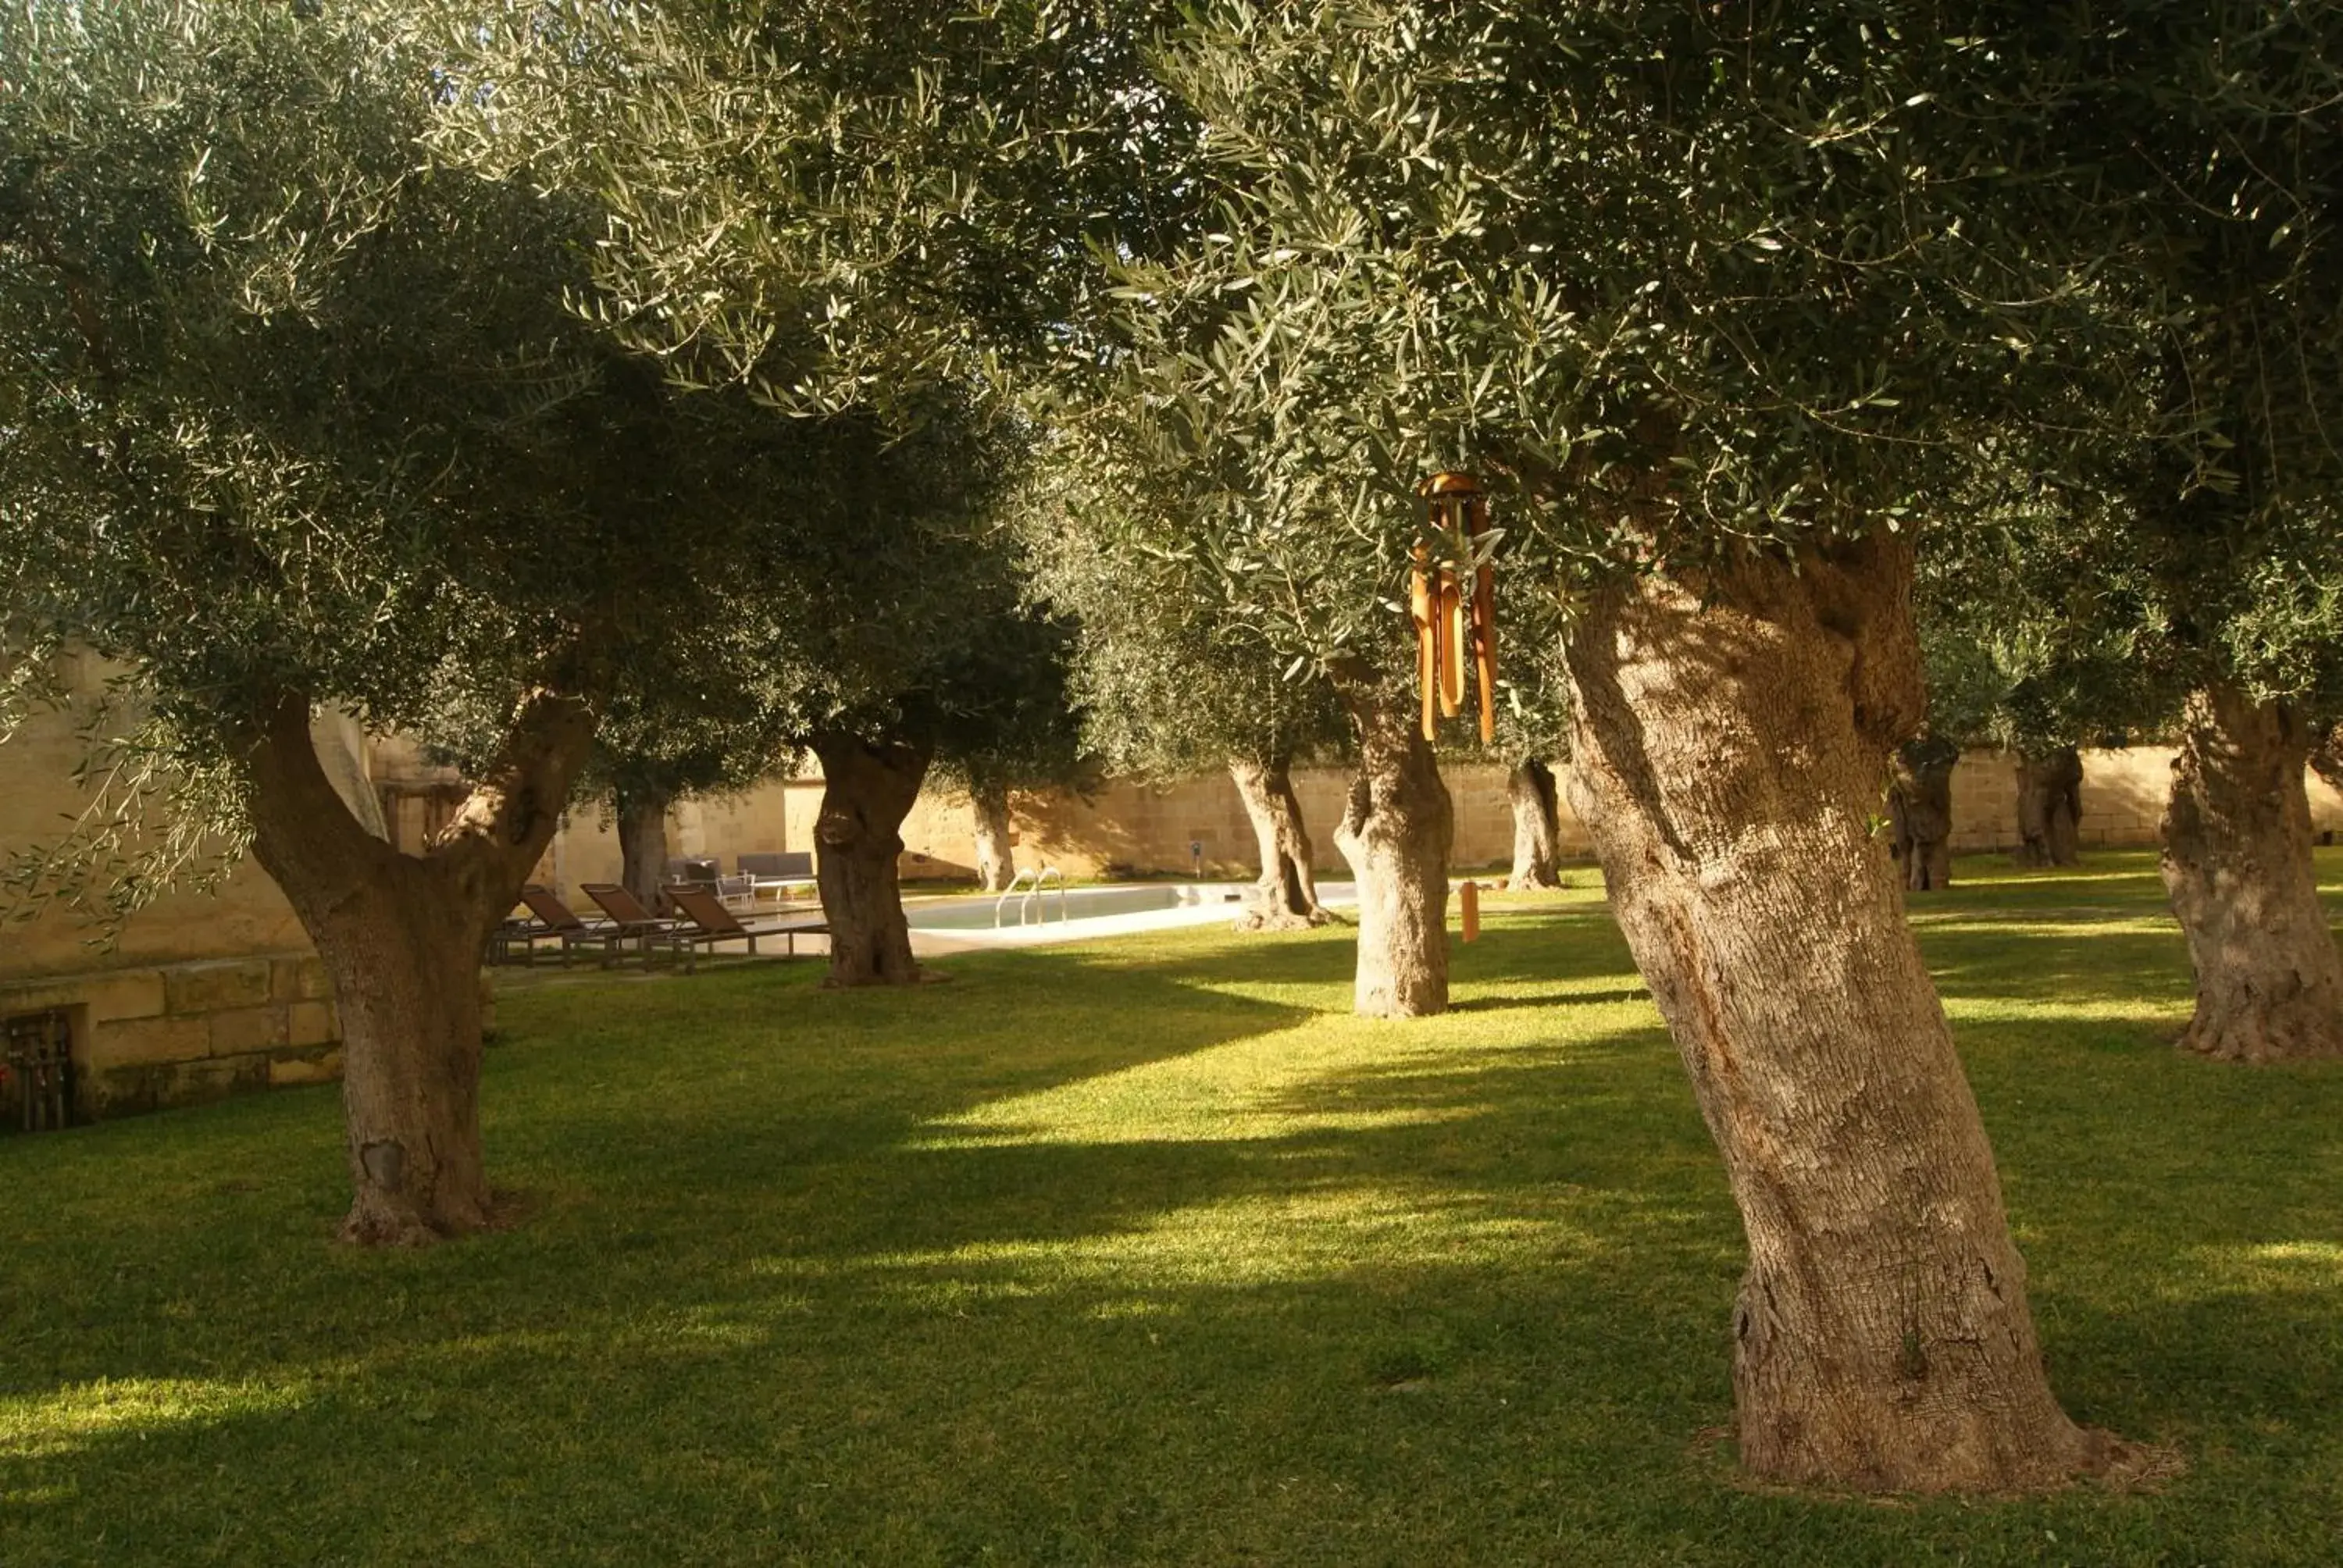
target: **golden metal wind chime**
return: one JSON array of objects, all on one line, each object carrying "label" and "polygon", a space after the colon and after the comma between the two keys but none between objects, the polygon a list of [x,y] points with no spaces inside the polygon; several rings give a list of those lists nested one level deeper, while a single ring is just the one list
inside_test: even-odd
[{"label": "golden metal wind chime", "polygon": [[1443,559],[1435,564],[1431,544],[1420,540],[1413,548],[1410,606],[1417,634],[1423,737],[1434,741],[1439,719],[1458,715],[1464,701],[1467,630],[1469,627],[1478,699],[1480,736],[1483,745],[1493,743],[1496,649],[1493,568],[1479,547],[1489,528],[1487,498],[1477,482],[1463,473],[1435,473],[1419,487],[1428,505],[1427,531],[1444,541]]}]

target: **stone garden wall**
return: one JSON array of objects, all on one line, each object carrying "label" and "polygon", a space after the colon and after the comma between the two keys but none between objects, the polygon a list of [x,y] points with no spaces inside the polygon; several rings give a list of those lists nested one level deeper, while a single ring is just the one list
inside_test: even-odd
[{"label": "stone garden wall", "polygon": [[[166,894],[132,918],[110,945],[93,926],[55,906],[33,921],[0,929],[0,1020],[63,1011],[71,1031],[75,1114],[83,1119],[216,1097],[235,1090],[335,1076],[338,1031],[325,975],[290,908],[270,879],[249,862],[236,868],[215,895]],[[0,854],[57,839],[85,804],[73,775],[83,752],[71,715],[50,713],[33,717],[0,750]],[[61,674],[75,694],[96,694],[106,673],[96,660],[70,656]],[[331,771],[347,771],[353,734],[327,723],[317,738]],[[6,1095],[0,1095],[0,1119],[11,1115]]]},{"label": "stone garden wall", "polygon": [[213,1099],[241,1090],[328,1081],[340,1073],[339,1037],[329,982],[315,953],[293,952],[152,966],[120,966],[0,985],[0,1018],[63,1010],[70,1020],[74,1047],[75,1115],[85,1120]]},{"label": "stone garden wall", "polygon": [[[1011,800],[1020,868],[1051,865],[1077,877],[1190,874],[1197,869],[1191,844],[1202,845],[1202,873],[1215,879],[1252,876],[1252,834],[1233,785],[1222,772],[1161,785],[1115,779],[1088,799],[1029,793]],[[679,805],[669,825],[674,854],[717,857],[728,870],[740,851],[808,850],[812,847],[822,787],[818,776],[773,781],[738,795]],[[2149,847],[2157,841],[2173,754],[2168,747],[2086,750],[2080,842],[2087,848]],[[1963,852],[2009,850],[2016,846],[2015,759],[2007,753],[1981,749],[1966,753],[1954,775],[1955,848]],[[1512,827],[1503,769],[1451,759],[1443,769],[1455,808],[1454,864],[1461,869],[1501,868],[1511,860]],[[956,791],[932,789],[923,794],[903,828],[906,879],[972,878],[975,855],[970,805]],[[540,879],[572,891],[585,881],[618,879],[620,859],[615,832],[595,806],[576,808],[540,870]],[[1350,777],[1339,769],[1301,769],[1292,776],[1322,873],[1346,874],[1332,834],[1347,796]],[[2313,775],[2308,782],[2314,824],[2322,831],[2343,831],[2343,799]],[[1593,846],[1564,799],[1560,839],[1566,857],[1591,857]]]}]

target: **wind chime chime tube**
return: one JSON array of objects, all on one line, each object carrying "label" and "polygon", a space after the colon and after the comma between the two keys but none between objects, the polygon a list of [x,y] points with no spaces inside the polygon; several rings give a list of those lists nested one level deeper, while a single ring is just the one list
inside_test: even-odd
[{"label": "wind chime chime tube", "polygon": [[[1463,706],[1468,626],[1478,695],[1480,733],[1483,745],[1493,742],[1496,643],[1493,570],[1479,558],[1478,544],[1488,528],[1486,499],[1477,482],[1462,473],[1434,474],[1421,488],[1429,505],[1428,532],[1446,541],[1445,558],[1435,567],[1430,545],[1420,542],[1413,548],[1410,607],[1418,638],[1418,669],[1423,736],[1428,741],[1435,740],[1438,719],[1457,715]],[[1472,582],[1459,582],[1460,565]]]}]

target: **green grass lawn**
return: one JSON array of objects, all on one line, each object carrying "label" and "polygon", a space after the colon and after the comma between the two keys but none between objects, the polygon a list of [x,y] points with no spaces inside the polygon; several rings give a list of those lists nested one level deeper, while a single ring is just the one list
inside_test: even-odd
[{"label": "green grass lawn", "polygon": [[1585,890],[1496,910],[1485,940],[1456,952],[1456,1011],[1412,1026],[1350,1019],[1347,933],[1242,938],[1216,931],[948,960],[953,983],[895,994],[823,994],[813,963],[513,988],[485,1088],[492,1168],[527,1203],[516,1230],[420,1253],[363,1255],[329,1241],[346,1196],[335,1092],[297,1091],[51,1136],[0,1140],[0,1563],[400,1563],[2329,1564],[2343,1557],[2343,1070],[2249,1070],[2181,1060],[2166,1044],[2189,1004],[2184,954],[2147,856],[2100,854],[2078,875],[2017,874],[1981,859],[1914,911],[1994,1135],[2056,1388],[2078,1419],[2183,1450],[2189,1469],[2157,1492],[2008,1502],[1813,1500],[1736,1485],[1729,1449],[1728,1312],[1743,1251],[1720,1169],[1619,937]]}]

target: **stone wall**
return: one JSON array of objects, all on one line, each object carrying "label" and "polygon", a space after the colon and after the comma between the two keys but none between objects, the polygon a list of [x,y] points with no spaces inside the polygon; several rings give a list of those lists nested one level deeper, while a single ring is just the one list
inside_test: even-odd
[{"label": "stone wall", "polygon": [[[1232,781],[1222,772],[1199,776],[1167,787],[1117,780],[1091,799],[1023,796],[1014,799],[1020,865],[1047,862],[1078,875],[1100,875],[1117,870],[1180,873],[1195,869],[1191,845],[1201,845],[1203,873],[1208,877],[1250,879],[1257,870],[1254,834]],[[1451,762],[1442,769],[1452,798],[1455,826],[1452,863],[1460,869],[1509,866],[1513,835],[1504,769],[1486,764]],[[1352,775],[1340,769],[1296,769],[1292,779],[1322,874],[1348,874],[1332,836],[1347,803]],[[973,838],[968,804],[957,799],[923,802],[918,820],[931,856],[973,861]],[[1587,835],[1564,802],[1561,840],[1565,855],[1591,854]]]},{"label": "stone wall", "polygon": [[[110,952],[92,945],[100,936],[89,924],[55,907],[37,920],[0,930],[0,984],[28,976],[73,974],[300,949],[307,945],[305,933],[279,890],[256,867],[247,863],[234,869],[216,896],[166,895],[130,921]],[[73,778],[85,751],[75,729],[80,715],[70,712],[35,714],[0,749],[0,856],[59,839],[87,802]],[[63,675],[75,697],[94,699],[102,688],[106,669],[95,659],[69,655]]]},{"label": "stone wall", "polygon": [[152,966],[118,966],[29,981],[0,981],[0,1018],[53,1011],[65,1012],[72,1030],[75,1118],[86,1120],[217,1098],[239,1090],[327,1081],[340,1072],[339,1033],[327,977],[314,952],[289,952]]},{"label": "stone wall", "polygon": [[[1090,798],[1026,793],[1012,799],[1012,825],[1020,869],[1053,866],[1076,878],[1192,873],[1198,868],[1190,844],[1202,844],[1202,873],[1215,879],[1254,876],[1254,837],[1233,784],[1224,772],[1162,785],[1116,779]],[[810,851],[824,785],[818,776],[771,780],[746,792],[679,804],[669,818],[669,845],[674,856],[717,858],[729,871],[740,852]],[[902,827],[906,879],[972,880],[975,860],[972,809],[965,794],[932,788],[922,793]],[[1452,764],[1445,771],[1457,820],[1454,863],[1462,869],[1509,864],[1513,846],[1504,769],[1483,764]],[[607,808],[588,801],[574,807],[538,872],[538,879],[572,898],[585,882],[618,880],[622,856]],[[1340,769],[1303,769],[1292,776],[1322,872],[1342,874],[1346,869],[1332,837],[1350,789],[1350,775]],[[1564,803],[1562,839],[1564,854],[1589,855],[1592,846]]]},{"label": "stone wall", "polygon": [[[290,907],[266,875],[248,861],[233,869],[215,894],[166,893],[132,917],[115,940],[63,907],[54,905],[35,920],[0,930],[0,1020],[61,1010],[71,1029],[76,1115],[85,1118],[215,1097],[233,1090],[334,1076],[338,1034],[325,974]],[[35,715],[0,749],[0,856],[57,840],[86,804],[73,778],[83,753],[75,711]],[[363,764],[354,729],[330,719],[318,726],[319,753],[338,780]],[[96,698],[107,672],[96,659],[70,655],[60,675],[76,701]]]},{"label": "stone wall", "polygon": [[[1202,845],[1202,874],[1217,879],[1254,875],[1252,833],[1234,786],[1223,772],[1161,785],[1115,779],[1090,798],[1021,793],[1011,800],[1018,867],[1054,866],[1074,877],[1193,873],[1198,865],[1190,845]],[[674,854],[717,857],[728,869],[739,851],[810,850],[823,785],[818,776],[770,781],[747,792],[679,805],[669,824]],[[2157,843],[2173,753],[2168,747],[2085,750],[2080,842],[2087,848],[2146,847]],[[1953,775],[1955,849],[1964,852],[2008,851],[2016,848],[2015,758],[2006,752],[1981,749],[1966,753]],[[1512,829],[1504,769],[1453,759],[1443,769],[1456,810],[1453,864],[1462,870],[1503,867],[1511,861]],[[906,879],[972,879],[975,857],[971,808],[964,794],[932,789],[923,793],[903,827]],[[607,813],[588,803],[575,809],[538,872],[540,879],[570,892],[585,881],[618,880],[621,857]],[[1346,869],[1332,837],[1346,800],[1350,776],[1340,769],[1301,769],[1292,777],[1322,873],[1342,875]],[[2322,831],[2343,831],[2343,799],[2312,774],[2308,784],[2314,822]],[[1560,844],[1564,857],[1591,858],[1592,841],[1563,800]]]},{"label": "stone wall", "polygon": [[[2084,848],[2153,847],[2159,841],[2161,819],[2169,789],[2174,748],[2158,746],[2138,746],[2119,749],[2087,749],[2080,753],[2083,768],[2078,840]],[[1958,851],[2008,851],[2017,848],[2016,757],[2005,751],[1979,749],[1966,752],[1953,774],[1954,818],[1953,846]],[[2343,798],[2312,772],[2306,777],[2315,831],[2343,832]]]}]

